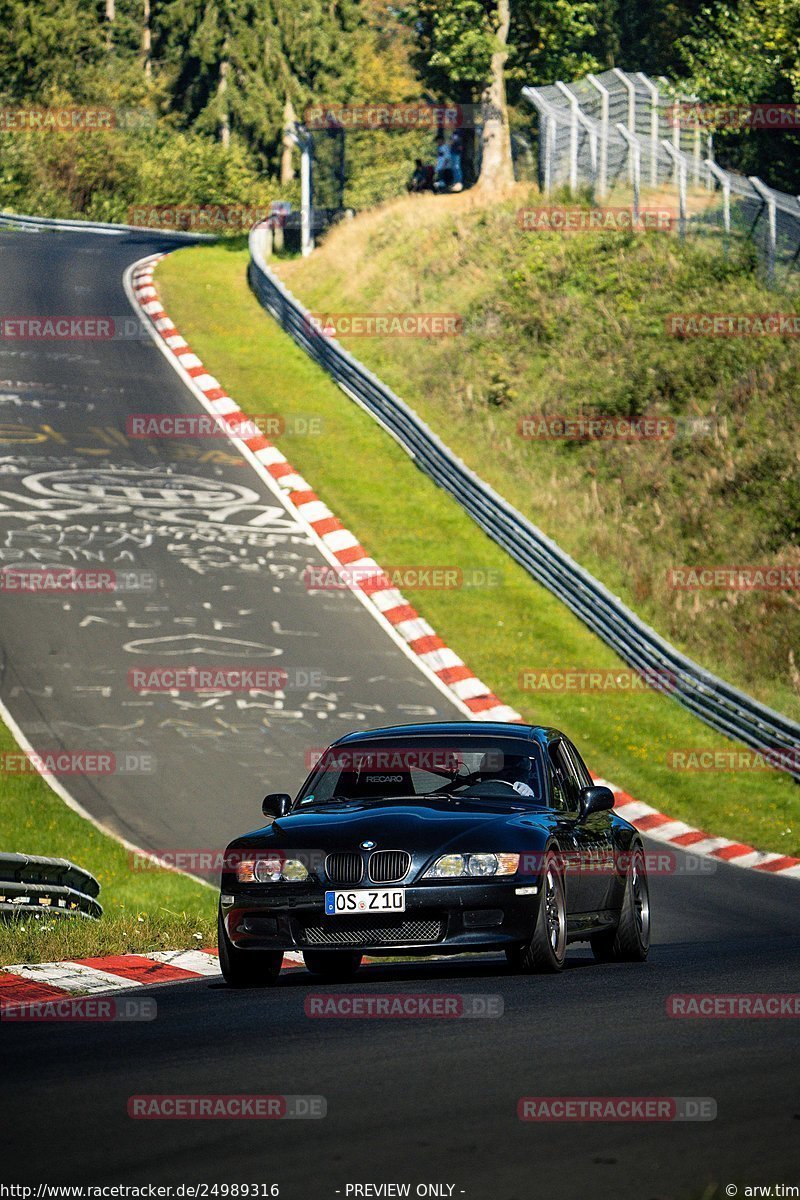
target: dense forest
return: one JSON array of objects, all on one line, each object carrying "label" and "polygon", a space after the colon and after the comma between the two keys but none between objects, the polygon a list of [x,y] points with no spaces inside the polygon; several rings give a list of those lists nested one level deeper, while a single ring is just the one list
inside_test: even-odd
[{"label": "dense forest", "polygon": [[[310,104],[431,102],[480,103],[494,82],[507,96],[512,125],[534,127],[531,111],[519,96],[523,85],[571,78],[614,65],[668,76],[704,99],[729,102],[800,101],[800,0],[744,0],[703,4],[695,0],[455,0],[209,0],[0,0],[0,206],[58,215],[79,214],[98,219],[124,220],[132,204],[258,203],[297,196],[296,157],[283,140],[286,121],[302,117]],[[355,133],[347,139],[347,203],[360,207],[401,191],[417,153],[431,155],[434,131]],[[795,192],[800,190],[797,132],[753,132],[719,137],[721,159]],[[104,128],[59,131],[27,128],[19,110],[62,110],[72,106],[102,107],[113,115]]]}]

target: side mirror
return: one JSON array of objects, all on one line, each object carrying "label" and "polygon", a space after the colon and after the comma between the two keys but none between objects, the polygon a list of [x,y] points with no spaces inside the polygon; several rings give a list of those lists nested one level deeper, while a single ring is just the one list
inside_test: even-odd
[{"label": "side mirror", "polygon": [[290,795],[283,793],[274,793],[266,795],[262,803],[262,813],[266,816],[272,816],[276,818],[280,818],[288,813],[292,805],[292,799]]},{"label": "side mirror", "polygon": [[595,813],[612,809],[614,805],[614,793],[606,786],[593,786],[582,789],[580,796],[580,819],[584,819]]}]

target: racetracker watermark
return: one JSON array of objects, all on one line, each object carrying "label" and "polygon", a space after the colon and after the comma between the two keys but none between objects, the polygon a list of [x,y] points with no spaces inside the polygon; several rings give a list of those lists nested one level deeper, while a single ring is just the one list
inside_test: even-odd
[{"label": "racetracker watermark", "polygon": [[129,570],[123,571],[69,567],[14,564],[0,568],[0,594],[34,595],[101,594],[130,594],[149,595],[155,593],[159,586],[156,572],[148,570]]},{"label": "racetracker watermark", "polygon": [[111,340],[115,334],[115,322],[111,316],[87,316],[79,317],[50,315],[46,316],[35,316],[21,315],[0,318],[0,339],[11,341],[86,341]]},{"label": "racetracker watermark", "polygon": [[570,851],[551,851],[520,854],[517,875],[540,875],[548,866],[553,866],[564,876],[590,875],[626,877],[633,863],[645,869],[647,876],[710,875],[717,873],[718,861],[705,856],[664,850],[643,851],[639,850],[615,851],[577,849]]},{"label": "racetracker watermark", "polygon": [[676,225],[679,216],[675,210],[668,208],[642,208],[636,213],[630,207],[612,206],[587,208],[579,205],[567,206],[544,206],[540,208],[520,209],[517,213],[517,225],[526,232],[555,232],[568,234],[606,232],[622,233],[655,231],[670,232]]},{"label": "racetracker watermark", "polygon": [[700,128],[717,131],[734,131],[746,129],[776,131],[780,132],[800,128],[800,105],[789,102],[738,104],[681,101],[666,107],[665,114],[668,123],[687,129]]},{"label": "racetracker watermark", "polygon": [[596,692],[638,692],[651,690],[666,692],[675,690],[677,678],[674,672],[667,670],[646,670],[638,671],[632,668],[599,669],[595,668],[548,668],[544,669],[524,669],[519,672],[518,685],[521,690],[547,693],[560,692],[585,693]]},{"label": "racetracker watermark", "polygon": [[731,313],[695,312],[669,314],[664,319],[665,332],[670,336],[686,338],[691,337],[723,337],[727,338],[750,337],[800,337],[800,313]]},{"label": "racetracker watermark", "polygon": [[800,993],[712,993],[708,994],[672,994],[666,998],[666,1016],[678,1019],[800,1019]]},{"label": "racetracker watermark", "polygon": [[215,1120],[249,1119],[262,1120],[293,1119],[321,1119],[327,1115],[327,1099],[319,1095],[273,1095],[223,1094],[191,1095],[184,1094],[166,1095],[149,1094],[129,1097],[127,1106],[128,1116],[133,1119],[154,1120]]},{"label": "racetracker watermark", "polygon": [[521,1121],[562,1123],[569,1122],[619,1122],[663,1123],[692,1121],[710,1121],[717,1118],[717,1101],[711,1097],[557,1096],[535,1097],[520,1097],[516,1113]]},{"label": "racetracker watermark", "polygon": [[182,232],[235,233],[249,232],[255,225],[273,221],[275,215],[269,205],[214,204],[196,205],[162,205],[156,206],[143,204],[129,207],[127,223],[132,226]]},{"label": "racetracker watermark", "polygon": [[435,130],[461,128],[472,115],[473,106],[452,105],[448,106],[436,105],[424,102],[412,103],[378,103],[367,104],[318,104],[307,107],[304,114],[304,123],[309,130],[337,130],[407,131],[419,129]]},{"label": "racetracker watermark", "polygon": [[304,318],[306,335],[331,338],[346,337],[412,337],[425,338],[457,336],[463,332],[463,318],[460,314],[448,313],[307,313]]},{"label": "racetracker watermark", "polygon": [[778,770],[795,772],[800,770],[800,747],[776,747],[759,750],[728,748],[713,749],[691,748],[673,749],[666,754],[666,764],[671,770],[691,772],[719,772],[766,771]]},{"label": "racetracker watermark", "polygon": [[94,132],[113,129],[118,125],[117,109],[100,106],[87,107],[72,106],[63,108],[23,107],[14,108],[6,107],[0,108],[0,133],[25,132]]},{"label": "racetracker watermark", "polygon": [[385,567],[307,566],[301,575],[308,591],[344,590],[357,587],[366,592],[371,592],[393,588],[404,590],[454,590],[483,587],[496,587],[502,584],[502,571],[488,568],[464,568],[453,566],[435,566],[423,564]]},{"label": "racetracker watermark", "polygon": [[224,871],[239,872],[242,867],[252,867],[252,879],[255,880],[255,867],[258,862],[277,868],[270,873],[279,875],[287,862],[300,863],[309,874],[317,871],[324,865],[325,851],[293,849],[289,852],[266,849],[259,851],[248,849],[186,848],[182,849],[166,849],[149,852],[133,851],[129,854],[129,869],[135,873],[171,869],[198,876],[216,878]]},{"label": "racetracker watermark", "polygon": [[61,776],[97,775],[104,776],[118,774],[154,774],[157,764],[156,756],[146,750],[112,751],[79,749],[75,750],[58,749],[52,750],[32,750],[14,751],[0,753],[0,774],[17,776],[34,774]]},{"label": "racetracker watermark", "polygon": [[538,441],[576,441],[580,442],[601,441],[636,442],[673,440],[676,436],[678,425],[675,419],[666,417],[644,416],[626,416],[596,413],[576,416],[557,414],[533,413],[520,418],[517,425],[517,434],[524,439]]},{"label": "racetracker watermark", "polygon": [[405,994],[363,994],[309,993],[304,1000],[304,1014],[310,1018],[357,1019],[431,1019],[494,1018],[502,1017],[504,1010],[503,996],[496,994],[441,994],[437,993]]},{"label": "racetracker watermark", "polygon": [[218,665],[205,667],[192,665],[184,667],[165,665],[133,667],[127,673],[128,687],[138,692],[214,692],[221,691],[244,692],[274,692],[315,690],[324,686],[328,678],[321,669],[306,667],[249,667]]},{"label": "racetracker watermark", "polygon": [[154,998],[87,996],[37,1001],[11,1002],[0,1006],[0,1020],[19,1022],[77,1022],[81,1023],[102,1022],[138,1022],[156,1020],[157,1006]]},{"label": "racetracker watermark", "polygon": [[217,437],[227,438],[232,436],[247,440],[254,437],[303,436],[320,436],[323,432],[323,421],[320,416],[309,414],[264,414],[250,416],[240,413],[233,413],[227,416],[216,416],[199,414],[183,415],[172,413],[138,413],[129,415],[126,419],[126,435],[135,439],[171,439]]},{"label": "racetracker watermark", "polygon": [[678,566],[668,569],[666,575],[668,586],[674,590],[695,591],[704,590],[781,592],[800,589],[800,564],[767,566],[763,565],[736,566],[730,565],[702,566]]},{"label": "racetracker watermark", "polygon": [[[368,747],[362,748],[334,747],[324,759],[324,771],[329,772],[406,772],[411,770],[448,774],[467,769],[463,755],[458,749],[446,746],[393,746],[385,748]],[[481,759],[481,770],[485,773],[502,770],[505,758],[502,750],[487,748]],[[319,764],[326,752],[323,748],[313,748],[306,751],[305,760],[307,769],[311,769]]]}]

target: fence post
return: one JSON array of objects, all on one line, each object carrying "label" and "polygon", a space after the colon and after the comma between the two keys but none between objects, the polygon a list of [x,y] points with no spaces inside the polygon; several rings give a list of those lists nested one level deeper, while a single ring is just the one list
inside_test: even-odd
[{"label": "fence post", "polygon": [[571,192],[575,192],[577,188],[578,166],[578,100],[562,81],[557,81],[555,85],[567,99],[570,104],[570,135],[569,158],[569,184]]},{"label": "fence post", "polygon": [[758,177],[750,176],[749,181],[762,199],[767,208],[768,224],[767,269],[767,278],[770,285],[774,283],[775,273],[777,231],[776,208],[776,202],[774,194]]},{"label": "fence post", "polygon": [[[627,91],[628,95],[628,105],[627,128],[629,133],[635,137],[636,133],[636,91],[635,86],[628,76],[619,68],[613,68],[613,73],[620,79]],[[629,180],[633,185],[633,161],[629,154]]]},{"label": "fence post", "polygon": [[301,150],[301,252],[304,257],[309,255],[314,247],[312,222],[313,204],[313,186],[312,167],[313,139],[308,130],[296,122],[291,129],[287,129],[287,138]]},{"label": "fence post", "polygon": [[303,257],[308,256],[313,248],[312,209],[312,177],[311,154],[311,138],[307,137],[303,142],[301,148],[301,253]]},{"label": "fence post", "polygon": [[680,151],[676,151],[673,144],[664,138],[662,144],[674,162],[674,169],[677,180],[679,200],[679,235],[682,241],[685,240],[687,215],[687,185],[685,157]]},{"label": "fence post", "polygon": [[[702,138],[701,124],[699,114],[696,118],[693,136],[692,156],[693,164],[693,182],[695,186],[699,186],[700,182],[700,172],[702,157],[702,152],[701,148]],[[697,103],[697,97],[691,97],[692,101]]]},{"label": "fence post", "polygon": [[659,126],[659,90],[644,72],[637,72],[638,76],[649,93],[650,101],[650,137],[651,141],[650,154],[650,184],[653,188],[658,185],[658,148]]},{"label": "fence post", "polygon": [[622,123],[618,123],[616,127],[628,146],[628,156],[633,178],[633,213],[634,225],[638,228],[640,211],[641,149],[639,139],[630,133]]},{"label": "fence post", "polygon": [[731,230],[730,195],[730,181],[726,172],[719,168],[715,162],[710,157],[705,160],[709,173],[709,179],[716,179],[721,186],[723,201],[724,252],[727,258],[729,248],[729,242]]},{"label": "fence post", "polygon": [[589,74],[586,80],[599,92],[601,99],[601,110],[597,183],[597,194],[599,199],[603,199],[607,192],[608,142],[609,108],[609,91],[593,74]]}]

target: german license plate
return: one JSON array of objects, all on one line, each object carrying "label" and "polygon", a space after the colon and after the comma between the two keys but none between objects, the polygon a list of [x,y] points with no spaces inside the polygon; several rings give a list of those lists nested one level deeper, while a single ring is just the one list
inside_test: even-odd
[{"label": "german license plate", "polygon": [[325,891],[325,915],[356,915],[364,913],[395,913],[405,911],[405,893],[403,889],[357,889],[353,890]]}]

